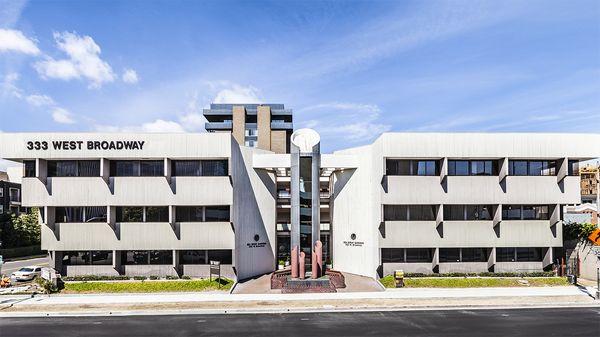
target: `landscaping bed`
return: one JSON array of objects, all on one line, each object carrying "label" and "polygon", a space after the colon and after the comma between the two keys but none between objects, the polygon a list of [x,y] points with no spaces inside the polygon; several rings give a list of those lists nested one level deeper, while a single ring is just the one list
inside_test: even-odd
[{"label": "landscaping bed", "polygon": [[227,291],[233,286],[233,281],[228,279],[223,278],[221,279],[213,279],[211,282],[209,279],[189,280],[152,280],[130,281],[94,281],[72,282],[64,282],[64,288],[59,292],[64,293],[143,293],[166,292],[184,292],[221,291]]},{"label": "landscaping bed", "polygon": [[[485,287],[528,287],[533,286],[537,287],[546,286],[563,286],[570,285],[565,277],[560,277],[441,277],[438,276],[434,277],[421,277],[405,278],[404,283],[406,288],[467,288],[474,287],[478,288]],[[391,274],[380,279],[380,282],[387,288],[395,288],[395,280]]]}]

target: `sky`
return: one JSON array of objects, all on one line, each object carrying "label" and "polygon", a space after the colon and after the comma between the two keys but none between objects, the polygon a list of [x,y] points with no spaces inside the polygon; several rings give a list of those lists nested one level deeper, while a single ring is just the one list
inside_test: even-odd
[{"label": "sky", "polygon": [[600,1],[457,1],[40,1],[0,0],[0,132],[205,132],[202,110],[212,103],[282,103],[294,111],[294,128],[310,127],[321,133],[323,152],[370,143],[383,132],[571,132],[598,133],[600,124]]}]

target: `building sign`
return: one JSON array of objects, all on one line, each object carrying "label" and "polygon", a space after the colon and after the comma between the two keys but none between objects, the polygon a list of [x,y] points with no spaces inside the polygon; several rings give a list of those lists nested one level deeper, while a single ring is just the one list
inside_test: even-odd
[{"label": "building sign", "polygon": [[343,244],[348,247],[362,247],[364,244],[364,242],[360,241],[343,241]]},{"label": "building sign", "polygon": [[266,242],[253,242],[251,243],[247,243],[247,248],[261,248],[266,246]]},{"label": "building sign", "polygon": [[81,150],[85,149],[90,150],[143,150],[146,141],[97,141],[92,140],[84,141],[71,141],[65,140],[63,141],[26,141],[26,148],[29,150],[47,150],[51,149],[56,150]]}]

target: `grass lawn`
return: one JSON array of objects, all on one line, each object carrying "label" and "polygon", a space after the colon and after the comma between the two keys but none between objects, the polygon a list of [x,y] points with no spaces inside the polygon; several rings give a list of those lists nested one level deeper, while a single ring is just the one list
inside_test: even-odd
[{"label": "grass lawn", "polygon": [[[420,278],[404,278],[405,287],[412,288],[458,288],[481,287],[516,287],[539,286],[562,286],[569,285],[566,278],[558,277],[537,277],[515,278],[483,278],[471,277],[467,278],[461,277],[424,277]],[[395,288],[395,282],[393,276],[389,275],[379,280],[387,288]],[[522,284],[518,280],[526,280],[529,284]]]},{"label": "grass lawn", "polygon": [[[69,282],[65,283],[64,288],[60,293],[142,293],[165,292],[197,292],[213,290],[229,291],[234,282],[228,279],[223,279],[210,281],[206,279],[201,280],[171,280],[149,281],[123,281],[105,282],[101,281],[79,282]],[[222,284],[219,289],[219,282]]]}]

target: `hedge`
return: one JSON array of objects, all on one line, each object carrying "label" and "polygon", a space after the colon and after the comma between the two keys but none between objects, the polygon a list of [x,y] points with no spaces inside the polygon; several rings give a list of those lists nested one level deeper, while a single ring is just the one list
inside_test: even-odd
[{"label": "hedge", "polygon": [[498,272],[496,273],[492,272],[470,273],[439,273],[435,274],[415,273],[405,273],[403,277],[409,278],[432,277],[551,277],[555,276],[554,272],[550,271],[545,272]]},{"label": "hedge", "polygon": [[32,245],[34,246],[29,246],[14,248],[0,249],[0,255],[2,255],[4,259],[22,257],[37,255],[41,255],[46,253],[46,251],[41,249],[40,245]]}]

